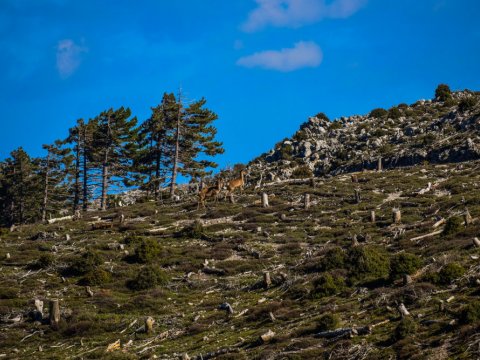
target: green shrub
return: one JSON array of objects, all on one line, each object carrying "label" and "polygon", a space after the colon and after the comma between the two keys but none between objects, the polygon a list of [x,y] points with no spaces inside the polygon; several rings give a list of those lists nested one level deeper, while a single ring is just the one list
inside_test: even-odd
[{"label": "green shrub", "polygon": [[96,269],[85,274],[85,276],[81,279],[80,283],[83,285],[89,285],[96,286],[105,284],[111,281],[111,273],[108,272],[102,269]]},{"label": "green shrub", "polygon": [[196,221],[192,224],[184,228],[179,232],[178,231],[177,236],[185,238],[196,239],[197,239],[201,238],[204,234],[204,229],[202,224],[200,221]]},{"label": "green shrub", "polygon": [[123,239],[123,243],[130,246],[136,246],[141,244],[145,238],[141,236],[133,235],[129,235]]},{"label": "green shrub", "polygon": [[334,130],[341,129],[343,126],[341,122],[339,121],[333,121],[330,123],[329,130]]},{"label": "green shrub", "polygon": [[476,104],[477,103],[477,99],[474,97],[467,97],[469,98],[462,99],[458,105],[459,111],[464,112],[465,112],[473,108]]},{"label": "green shrub", "polygon": [[18,293],[17,289],[16,289],[9,287],[3,287],[1,288],[0,289],[0,300],[9,299],[16,299],[17,297],[17,293]]},{"label": "green shrub", "polygon": [[444,107],[449,108],[454,106],[457,105],[457,101],[453,98],[449,98],[444,101]]},{"label": "green shrub", "polygon": [[441,84],[436,88],[435,95],[435,99],[439,101],[445,101],[453,96],[449,86],[445,84]]},{"label": "green shrub", "polygon": [[392,107],[388,112],[388,118],[395,119],[397,119],[401,117],[402,116],[402,112],[400,111],[398,107]]},{"label": "green shrub", "polygon": [[304,165],[297,167],[292,173],[292,177],[295,178],[309,178],[313,176],[312,170],[311,170],[309,166],[305,165]]},{"label": "green shrub", "polygon": [[321,317],[317,322],[316,330],[320,332],[324,331],[333,330],[334,330],[339,327],[340,321],[337,315],[333,314],[326,314]]},{"label": "green shrub", "polygon": [[313,284],[314,290],[313,288],[312,295],[315,297],[319,298],[334,295],[341,291],[344,287],[344,279],[341,277],[335,277],[328,273],[325,273],[314,279]]},{"label": "green shrub", "polygon": [[130,289],[138,291],[143,290],[154,288],[158,285],[164,285],[168,283],[168,277],[165,272],[160,269],[156,267],[148,266],[141,269],[140,270],[135,278],[127,281],[127,285]]},{"label": "green shrub", "polygon": [[460,313],[460,322],[463,324],[470,324],[478,322],[480,319],[480,301],[477,300],[469,304],[462,309]]},{"label": "green shrub", "polygon": [[417,331],[417,325],[415,321],[409,317],[405,317],[407,318],[402,319],[395,329],[394,336],[395,340],[398,341],[406,338],[409,336],[414,335]]},{"label": "green shrub", "polygon": [[321,259],[319,267],[321,271],[328,271],[333,269],[337,269],[344,268],[346,255],[342,249],[338,247],[331,249],[327,251],[322,259]]},{"label": "green shrub", "polygon": [[156,258],[157,258],[160,252],[160,246],[155,240],[147,238],[148,239],[143,239],[141,243],[136,247],[134,255],[134,260],[139,263],[148,263],[152,262]]},{"label": "green shrub", "polygon": [[103,263],[103,259],[97,252],[89,250],[90,251],[85,252],[82,256],[73,261],[73,262],[69,268],[69,272],[74,275],[82,275],[95,270],[97,266]]},{"label": "green shrub", "polygon": [[322,112],[319,112],[319,113],[315,115],[315,117],[321,120],[323,120],[330,121],[330,120],[326,114]]},{"label": "green shrub", "polygon": [[390,279],[395,280],[406,274],[410,275],[416,272],[422,265],[422,260],[417,256],[413,254],[406,253],[402,253],[393,257],[390,264]]},{"label": "green shrub", "polygon": [[385,117],[388,113],[388,111],[382,108],[377,108],[373,110],[372,110],[369,115],[370,117],[377,118],[377,119]]},{"label": "green shrub", "polygon": [[299,142],[303,140],[307,140],[308,139],[308,135],[305,131],[301,130],[299,130],[294,134],[292,138],[296,141]]},{"label": "green shrub", "polygon": [[446,222],[446,223],[445,227],[443,231],[443,235],[447,236],[456,234],[460,232],[464,229],[463,220],[461,217],[455,216],[454,217],[450,217]]},{"label": "green shrub", "polygon": [[30,268],[35,269],[44,269],[48,268],[54,264],[54,256],[50,254],[46,253],[48,254],[43,254],[33,263],[29,266]]},{"label": "green shrub", "polygon": [[446,285],[450,284],[455,280],[464,275],[465,271],[464,267],[461,265],[457,263],[449,263],[442,268],[438,274],[438,283]]},{"label": "green shrub", "polygon": [[348,256],[350,268],[350,276],[352,280],[363,281],[373,281],[385,278],[389,275],[390,261],[388,254],[381,248],[374,246],[362,246],[360,247],[355,247],[350,250]]}]

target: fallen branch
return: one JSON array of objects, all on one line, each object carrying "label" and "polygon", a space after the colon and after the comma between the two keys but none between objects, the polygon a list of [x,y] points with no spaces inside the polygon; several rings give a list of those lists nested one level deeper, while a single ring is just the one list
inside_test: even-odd
[{"label": "fallen branch", "polygon": [[441,234],[443,232],[443,228],[442,230],[437,231],[427,234],[410,239],[410,241],[417,241],[426,238],[435,236]]}]

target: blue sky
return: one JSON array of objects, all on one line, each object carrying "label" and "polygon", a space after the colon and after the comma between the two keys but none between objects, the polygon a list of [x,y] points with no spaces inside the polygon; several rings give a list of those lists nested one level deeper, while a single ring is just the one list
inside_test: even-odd
[{"label": "blue sky", "polygon": [[42,155],[41,145],[65,136],[78,117],[87,119],[110,107],[129,106],[140,121],[149,117],[150,107],[159,103],[163,92],[177,91],[180,85],[189,100],[206,97],[209,107],[219,114],[218,135],[227,150],[218,160],[222,166],[247,161],[272,147],[275,143],[295,132],[308,117],[322,111],[332,119],[341,116],[365,113],[375,107],[385,107],[431,97],[437,84],[446,82],[454,89],[480,89],[480,2],[473,0],[145,0],[134,1],[119,0],[0,0],[0,105],[2,109],[0,136],[0,158],[5,158],[12,149],[22,145],[32,155]]}]

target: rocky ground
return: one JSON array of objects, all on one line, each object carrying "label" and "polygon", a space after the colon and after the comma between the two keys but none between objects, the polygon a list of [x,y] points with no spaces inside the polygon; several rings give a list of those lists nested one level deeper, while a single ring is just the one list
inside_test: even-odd
[{"label": "rocky ground", "polygon": [[480,159],[480,93],[466,90],[452,93],[446,101],[435,100],[422,100],[410,105],[402,103],[387,110],[376,109],[366,115],[357,115],[349,117],[343,117],[332,122],[322,113],[310,118],[292,137],[277,143],[271,151],[255,159],[250,166],[252,172],[258,176],[263,173],[268,181],[301,176],[306,172],[312,172],[318,176],[376,168],[378,159],[382,158],[383,165],[388,168],[417,165],[427,161],[431,163],[447,163]]},{"label": "rocky ground", "polygon": [[[438,165],[422,164],[377,172],[368,170],[359,173],[301,180],[254,183],[241,194],[235,196],[236,203],[208,201],[207,209],[198,209],[195,197],[184,197],[180,202],[158,204],[146,202],[100,212],[88,212],[80,219],[2,229],[0,239],[0,358],[13,359],[395,359],[471,359],[480,357],[480,240],[475,246],[475,238],[480,236],[480,161]],[[269,206],[262,206],[261,193],[268,194]],[[305,207],[305,194],[309,194],[309,207]]]}]

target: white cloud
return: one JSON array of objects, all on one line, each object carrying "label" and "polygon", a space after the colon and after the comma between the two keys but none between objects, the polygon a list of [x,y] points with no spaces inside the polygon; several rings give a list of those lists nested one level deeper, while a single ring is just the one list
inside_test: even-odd
[{"label": "white cloud", "polygon": [[367,3],[367,0],[265,0],[256,0],[258,7],[251,11],[246,21],[242,26],[242,30],[249,32],[257,31],[269,25],[277,27],[298,27],[316,22],[326,18],[346,18],[352,15]]},{"label": "white cloud", "polygon": [[280,50],[269,50],[255,53],[251,55],[241,58],[237,61],[237,65],[249,68],[257,67],[285,72],[293,71],[301,68],[310,67],[316,67],[320,65],[323,59],[323,54],[320,47],[315,42],[306,42],[302,41],[295,44],[293,48],[284,48]]},{"label": "white cloud", "polygon": [[68,77],[74,73],[81,64],[84,53],[88,52],[88,48],[83,45],[76,44],[73,40],[69,39],[65,39],[58,42],[56,56],[56,65],[60,76],[64,79]]}]

